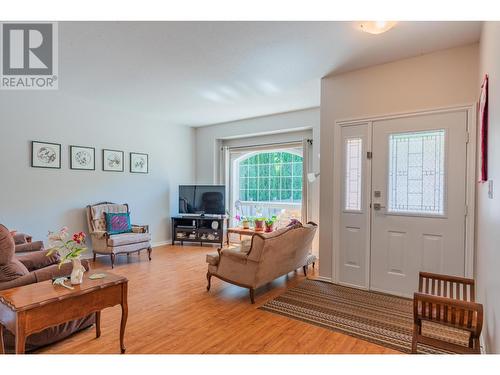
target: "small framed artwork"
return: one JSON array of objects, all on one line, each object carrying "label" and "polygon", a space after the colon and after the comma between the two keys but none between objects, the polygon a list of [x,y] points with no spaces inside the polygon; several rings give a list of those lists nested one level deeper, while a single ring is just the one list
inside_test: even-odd
[{"label": "small framed artwork", "polygon": [[91,147],[80,146],[70,145],[70,169],[79,170],[95,170],[95,148]]},{"label": "small framed artwork", "polygon": [[130,155],[130,172],[133,173],[142,173],[147,174],[148,172],[148,154],[140,153],[135,153],[131,152]]},{"label": "small framed artwork", "polygon": [[103,149],[103,171],[107,171],[122,172],[124,171],[124,152],[122,151],[115,150]]},{"label": "small framed artwork", "polygon": [[42,168],[61,169],[61,144],[47,142],[33,141],[31,143],[31,167],[38,168]]}]

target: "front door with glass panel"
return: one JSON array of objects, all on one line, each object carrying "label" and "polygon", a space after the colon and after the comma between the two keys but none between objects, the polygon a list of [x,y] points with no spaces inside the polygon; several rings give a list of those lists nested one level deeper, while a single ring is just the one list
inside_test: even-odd
[{"label": "front door with glass panel", "polygon": [[340,135],[342,152],[340,173],[341,201],[337,281],[341,283],[404,296],[411,296],[417,288],[419,271],[425,271],[464,276],[465,268],[465,240],[467,141],[467,110],[420,115],[373,121],[362,124],[342,125]]},{"label": "front door with glass panel", "polygon": [[463,276],[465,259],[466,169],[467,111],[425,115],[374,122],[372,128],[373,150],[372,169],[371,252],[370,289],[409,296],[417,289],[419,271],[426,271]]}]

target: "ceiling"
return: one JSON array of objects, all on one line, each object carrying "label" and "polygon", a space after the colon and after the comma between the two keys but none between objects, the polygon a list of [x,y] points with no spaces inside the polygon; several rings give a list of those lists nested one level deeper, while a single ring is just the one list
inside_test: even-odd
[{"label": "ceiling", "polygon": [[346,71],[479,41],[481,22],[401,22],[393,29],[379,36],[360,32],[352,22],[60,22],[59,27],[59,82],[60,94],[76,96],[161,119],[167,124],[199,126],[318,106],[320,101],[320,78],[328,74]]}]

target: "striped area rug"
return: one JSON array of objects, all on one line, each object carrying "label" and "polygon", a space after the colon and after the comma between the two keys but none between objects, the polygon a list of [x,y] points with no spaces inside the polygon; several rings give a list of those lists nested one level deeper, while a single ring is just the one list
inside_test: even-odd
[{"label": "striped area rug", "polygon": [[[356,289],[314,280],[306,280],[298,286],[290,289],[280,296],[264,304],[260,309],[282,315],[346,334],[377,344],[403,352],[410,353],[411,349],[413,322],[413,304],[412,300],[385,294]],[[451,328],[443,328],[439,326],[423,326],[423,335],[427,329],[430,336],[439,337],[444,337],[453,342],[465,344],[468,337],[461,331]],[[447,352],[419,344],[418,353],[443,354]]]}]

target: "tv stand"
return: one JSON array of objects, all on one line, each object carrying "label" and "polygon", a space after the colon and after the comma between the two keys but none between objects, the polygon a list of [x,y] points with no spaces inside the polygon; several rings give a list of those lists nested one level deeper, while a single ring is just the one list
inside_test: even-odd
[{"label": "tv stand", "polygon": [[182,245],[186,242],[199,242],[201,247],[204,243],[214,243],[219,244],[222,248],[224,239],[224,225],[225,217],[223,216],[214,217],[208,216],[182,216],[172,217],[172,245],[179,241]]}]

